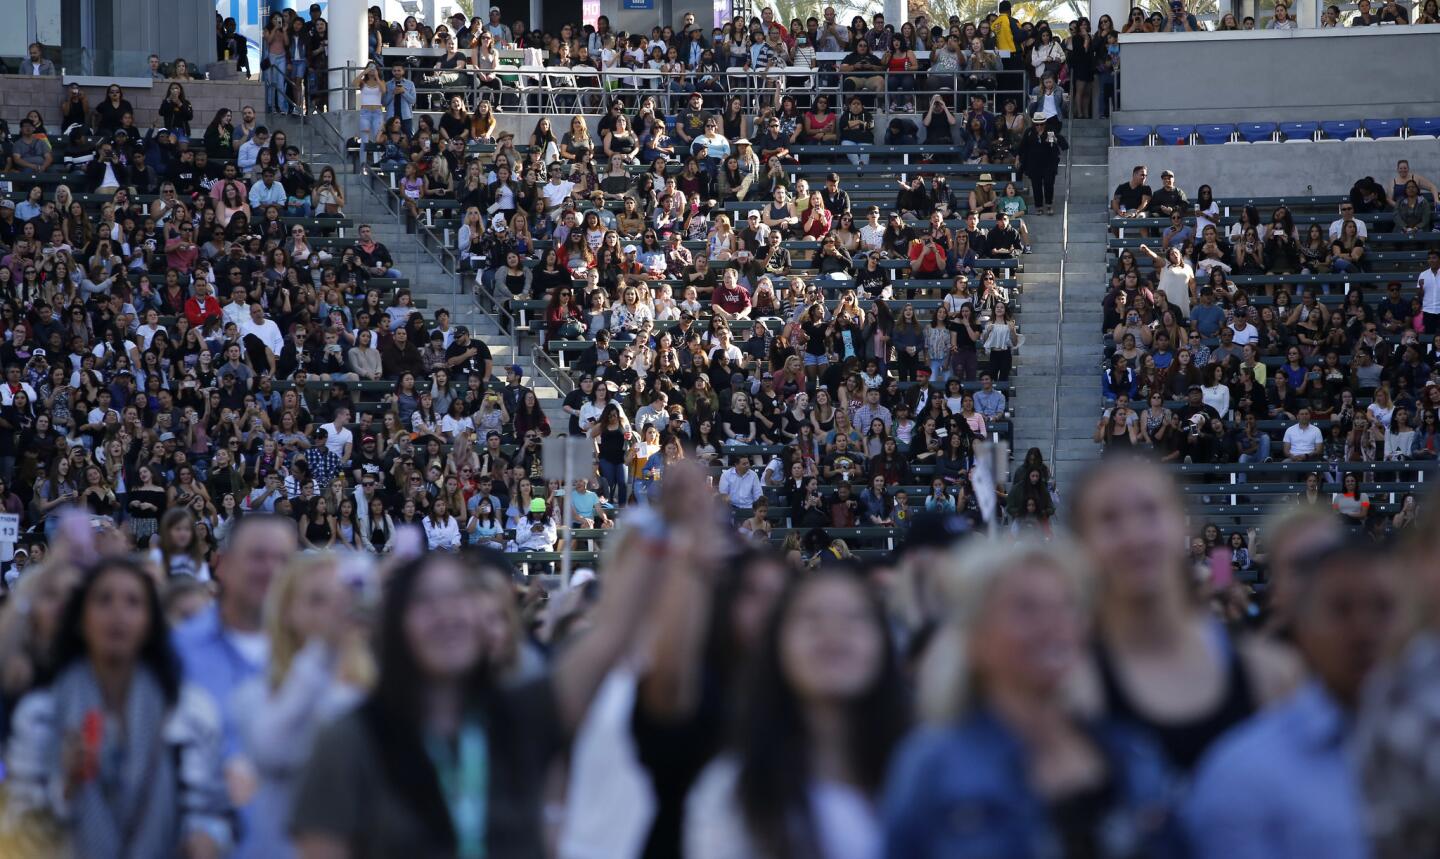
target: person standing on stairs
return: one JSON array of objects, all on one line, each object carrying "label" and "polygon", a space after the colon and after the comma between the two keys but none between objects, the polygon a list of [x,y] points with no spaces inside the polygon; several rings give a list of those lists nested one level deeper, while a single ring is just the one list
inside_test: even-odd
[{"label": "person standing on stairs", "polygon": [[1045,118],[1037,115],[1034,124],[1026,132],[1021,144],[1020,153],[1022,170],[1030,181],[1035,203],[1034,214],[1054,215],[1055,182],[1057,177],[1062,152],[1069,149],[1068,141],[1061,132],[1061,123],[1058,117]]},{"label": "person standing on stairs", "polygon": [[406,68],[397,62],[392,68],[392,78],[386,84],[382,100],[387,112],[387,118],[399,118],[407,136],[413,135],[413,111],[416,99],[416,92],[414,83],[406,77]]}]

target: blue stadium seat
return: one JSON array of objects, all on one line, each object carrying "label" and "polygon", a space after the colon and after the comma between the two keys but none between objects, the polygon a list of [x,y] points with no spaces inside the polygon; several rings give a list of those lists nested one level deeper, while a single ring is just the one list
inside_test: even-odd
[{"label": "blue stadium seat", "polygon": [[1363,126],[1370,137],[1376,139],[1397,137],[1400,133],[1404,123],[1397,119],[1381,119],[1379,120],[1364,120]]},{"label": "blue stadium seat", "polygon": [[1205,124],[1194,127],[1201,142],[1205,144],[1223,144],[1229,142],[1236,129],[1233,124]]},{"label": "blue stadium seat", "polygon": [[1412,117],[1405,120],[1405,121],[1411,135],[1423,134],[1426,135],[1440,135],[1440,117]]},{"label": "blue stadium seat", "polygon": [[1360,130],[1361,122],[1354,120],[1331,120],[1321,122],[1320,126],[1323,133],[1326,138],[1342,140],[1356,136]]},{"label": "blue stadium seat", "polygon": [[1118,146],[1143,146],[1148,144],[1151,131],[1151,126],[1116,126],[1113,130]]},{"label": "blue stadium seat", "polygon": [[1154,129],[1159,143],[1163,144],[1188,144],[1194,132],[1194,125],[1159,125]]},{"label": "blue stadium seat", "polygon": [[1278,124],[1282,140],[1288,141],[1303,140],[1312,140],[1319,129],[1319,123],[1314,121],[1302,121],[1298,122],[1282,122]]},{"label": "blue stadium seat", "polygon": [[1271,141],[1276,130],[1276,123],[1260,123],[1238,123],[1237,129],[1241,139],[1251,143]]}]

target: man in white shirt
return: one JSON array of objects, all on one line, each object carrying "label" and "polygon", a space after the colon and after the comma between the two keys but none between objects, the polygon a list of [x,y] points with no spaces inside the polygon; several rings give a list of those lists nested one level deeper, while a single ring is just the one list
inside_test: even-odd
[{"label": "man in white shirt", "polygon": [[1323,435],[1319,428],[1311,424],[1311,411],[1307,408],[1301,408],[1297,413],[1297,423],[1286,429],[1283,438],[1283,447],[1287,461],[1294,462],[1307,461],[1316,458],[1323,444]]},{"label": "man in white shirt", "polygon": [[327,448],[338,457],[342,463],[349,463],[353,447],[353,434],[348,427],[350,412],[347,406],[341,405],[336,408],[333,421],[321,427],[327,431],[326,442]]},{"label": "man in white shirt", "polygon": [[878,207],[872,206],[867,213],[867,223],[860,228],[860,242],[862,250],[870,252],[883,250],[884,226],[879,220],[880,212]]},{"label": "man in white shirt", "polygon": [[1343,202],[1339,209],[1341,217],[1331,223],[1328,229],[1328,235],[1331,240],[1339,238],[1345,222],[1354,221],[1356,225],[1358,237],[1363,239],[1367,237],[1367,228],[1365,222],[1354,218],[1354,206],[1349,202]]},{"label": "man in white shirt", "polygon": [[249,305],[249,318],[240,327],[240,332],[252,365],[257,372],[268,368],[273,375],[276,370],[277,357],[285,347],[283,336],[278,325],[264,315],[263,306],[256,300]]},{"label": "man in white shirt", "polygon": [[751,470],[749,458],[742,456],[737,459],[735,465],[722,473],[718,489],[723,500],[730,505],[736,522],[751,518],[753,505],[762,495],[763,491],[758,474]]},{"label": "man in white shirt", "polygon": [[247,290],[242,286],[236,286],[231,293],[231,301],[222,310],[223,324],[233,322],[239,328],[243,329],[250,317]]},{"label": "man in white shirt", "polygon": [[558,213],[563,210],[565,204],[574,190],[575,184],[563,178],[563,167],[559,165],[552,165],[549,170],[550,180],[542,187],[541,192],[546,202],[547,211],[556,213],[553,217],[558,218]]},{"label": "man in white shirt", "polygon": [[1422,271],[1418,278],[1418,284],[1422,297],[1422,311],[1424,328],[1427,335],[1440,334],[1440,250],[1431,249],[1427,256],[1428,268]]},{"label": "man in white shirt", "polygon": [[1233,341],[1236,345],[1241,347],[1258,341],[1258,328],[1250,323],[1246,316],[1241,316],[1236,318],[1230,327],[1233,334]]}]

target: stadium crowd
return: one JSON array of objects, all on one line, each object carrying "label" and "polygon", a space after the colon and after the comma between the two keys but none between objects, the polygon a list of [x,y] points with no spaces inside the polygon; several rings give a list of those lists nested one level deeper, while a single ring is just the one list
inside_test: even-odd
[{"label": "stadium crowd", "polygon": [[[1148,185],[1149,169],[1138,165],[1112,196],[1112,263],[1102,322],[1108,357],[1100,378],[1104,408],[1093,437],[1106,453],[1146,449],[1162,462],[1221,466],[1217,474],[1196,479],[1224,482],[1225,465],[1280,462],[1300,467],[1269,479],[1292,482],[1301,503],[1329,505],[1349,522],[1378,534],[1400,529],[1413,521],[1416,498],[1399,478],[1418,476],[1440,456],[1440,233],[1435,232],[1436,185],[1402,158],[1388,182],[1362,176],[1345,196],[1246,201],[1229,207],[1202,184],[1192,200],[1167,168],[1157,189]],[[1253,575],[1254,528],[1222,529],[1201,521],[1196,528],[1197,553],[1222,545],[1232,551],[1235,570]],[[1356,465],[1384,462],[1392,466],[1380,474]],[[1370,496],[1379,487],[1394,498],[1388,504]]]},{"label": "stadium crowd", "polygon": [[[1047,217],[1068,116],[1104,107],[1101,51],[1080,21],[1059,51],[1047,25],[1017,25],[1004,4],[973,30],[985,68],[910,66],[915,33],[963,45],[970,28],[854,23],[841,46],[945,83],[920,122],[886,132],[962,144],[972,173],[883,164],[872,90],[858,83],[838,116],[823,95],[782,88],[754,115],[704,83],[705,51],[728,42],[685,29],[701,60],[677,71],[680,90],[611,93],[595,134],[582,116],[558,135],[543,118],[523,145],[494,130],[507,93],[424,113],[409,66],[370,67],[357,82],[364,140],[420,223],[422,203],[459,207],[456,253],[488,298],[534,308],[546,353],[574,354],[575,387],[549,416],[519,366],[498,367],[482,338],[415,303],[388,249],[345,215],[344,185],[248,108],[191,128],[181,81],[145,132],[118,85],[93,112],[68,89],[60,127],[27,116],[5,155],[17,198],[1,201],[0,503],[26,530],[7,565],[0,619],[0,854],[30,856],[546,856],[1417,856],[1440,850],[1426,742],[1434,732],[1436,504],[1406,506],[1407,541],[1351,536],[1336,524],[1367,512],[1358,488],[1281,513],[1252,551],[1208,531],[1197,550],[1181,493],[1161,464],[1112,455],[1067,491],[1073,544],[1050,529],[1058,496],[1038,449],[998,476],[976,467],[976,442],[1006,436],[1028,218]],[[1331,315],[1326,287],[1294,297],[1283,283],[1238,287],[1230,278],[1375,271],[1360,225],[1390,218],[1413,238],[1432,228],[1403,168],[1404,211],[1375,180],[1360,183],[1308,256],[1287,210],[1232,225],[1203,190],[1193,207],[1168,176],[1154,192],[1143,167],[1116,194],[1116,216],[1178,219],[1120,252],[1105,324],[1117,350],[1102,379],[1110,408],[1095,435],[1109,450],[1154,445],[1168,460],[1217,461],[1234,410],[1260,455],[1302,459],[1332,443],[1312,421],[1349,419],[1342,458],[1383,450],[1421,458],[1439,443],[1402,419],[1440,403],[1431,375],[1440,320],[1440,254],[1430,251],[1413,300],[1400,283],[1377,310],[1354,285]],[[607,51],[608,24],[538,35],[491,12],[489,23],[372,25],[372,47],[543,45],[555,56]],[[518,579],[510,561],[556,548],[561,497],[585,530],[610,528],[597,568],[556,590]],[[543,480],[542,439],[558,433],[593,438],[597,469],[569,487]],[[270,111],[324,108],[291,52],[262,65]],[[821,44],[764,11],[740,63]],[[1006,61],[1034,71],[1035,88],[996,98]],[[272,48],[324,29],[284,12]],[[1262,590],[1235,582],[1236,549],[1266,570]],[[1261,455],[1257,420],[1286,422],[1279,448]],[[1014,530],[1004,543],[977,534],[985,520]],[[849,139],[855,153],[794,150]],[[1130,411],[1146,387],[1160,412]]]},{"label": "stadium crowd", "polygon": [[1400,546],[1347,537],[1328,508],[1289,508],[1268,530],[1270,585],[1261,611],[1244,612],[1219,574],[1229,556],[1192,557],[1184,502],[1169,473],[1153,461],[1109,457],[1073,486],[1068,517],[1078,543],[974,535],[952,514],[924,514],[897,553],[872,563],[826,555],[807,570],[732,538],[703,467],[677,463],[654,504],[624,512],[599,570],[552,594],[518,584],[503,555],[484,548],[427,553],[415,529],[386,558],[328,550],[301,553],[292,521],[269,513],[237,520],[217,561],[218,596],[190,577],[165,580],[147,559],[127,555],[128,537],[71,512],[44,562],[29,568],[1,610],[5,775],[0,784],[0,844],[7,856],[98,855],[374,857],[409,850],[436,856],[889,856],[1344,857],[1428,855],[1436,844],[1435,777],[1423,751],[1437,727],[1427,691],[1436,680],[1433,609],[1411,620],[1401,606],[1430,606],[1435,598],[1433,504]]}]

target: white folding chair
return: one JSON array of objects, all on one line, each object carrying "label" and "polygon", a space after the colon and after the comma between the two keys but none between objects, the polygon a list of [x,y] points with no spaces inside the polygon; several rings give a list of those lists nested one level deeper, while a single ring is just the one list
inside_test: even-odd
[{"label": "white folding chair", "polygon": [[549,74],[548,68],[543,66],[527,66],[518,67],[517,84],[517,89],[522,104],[528,109],[530,105],[529,99],[533,96],[538,100],[537,109],[546,109],[553,113],[556,109],[554,100],[551,92],[547,85]]}]

